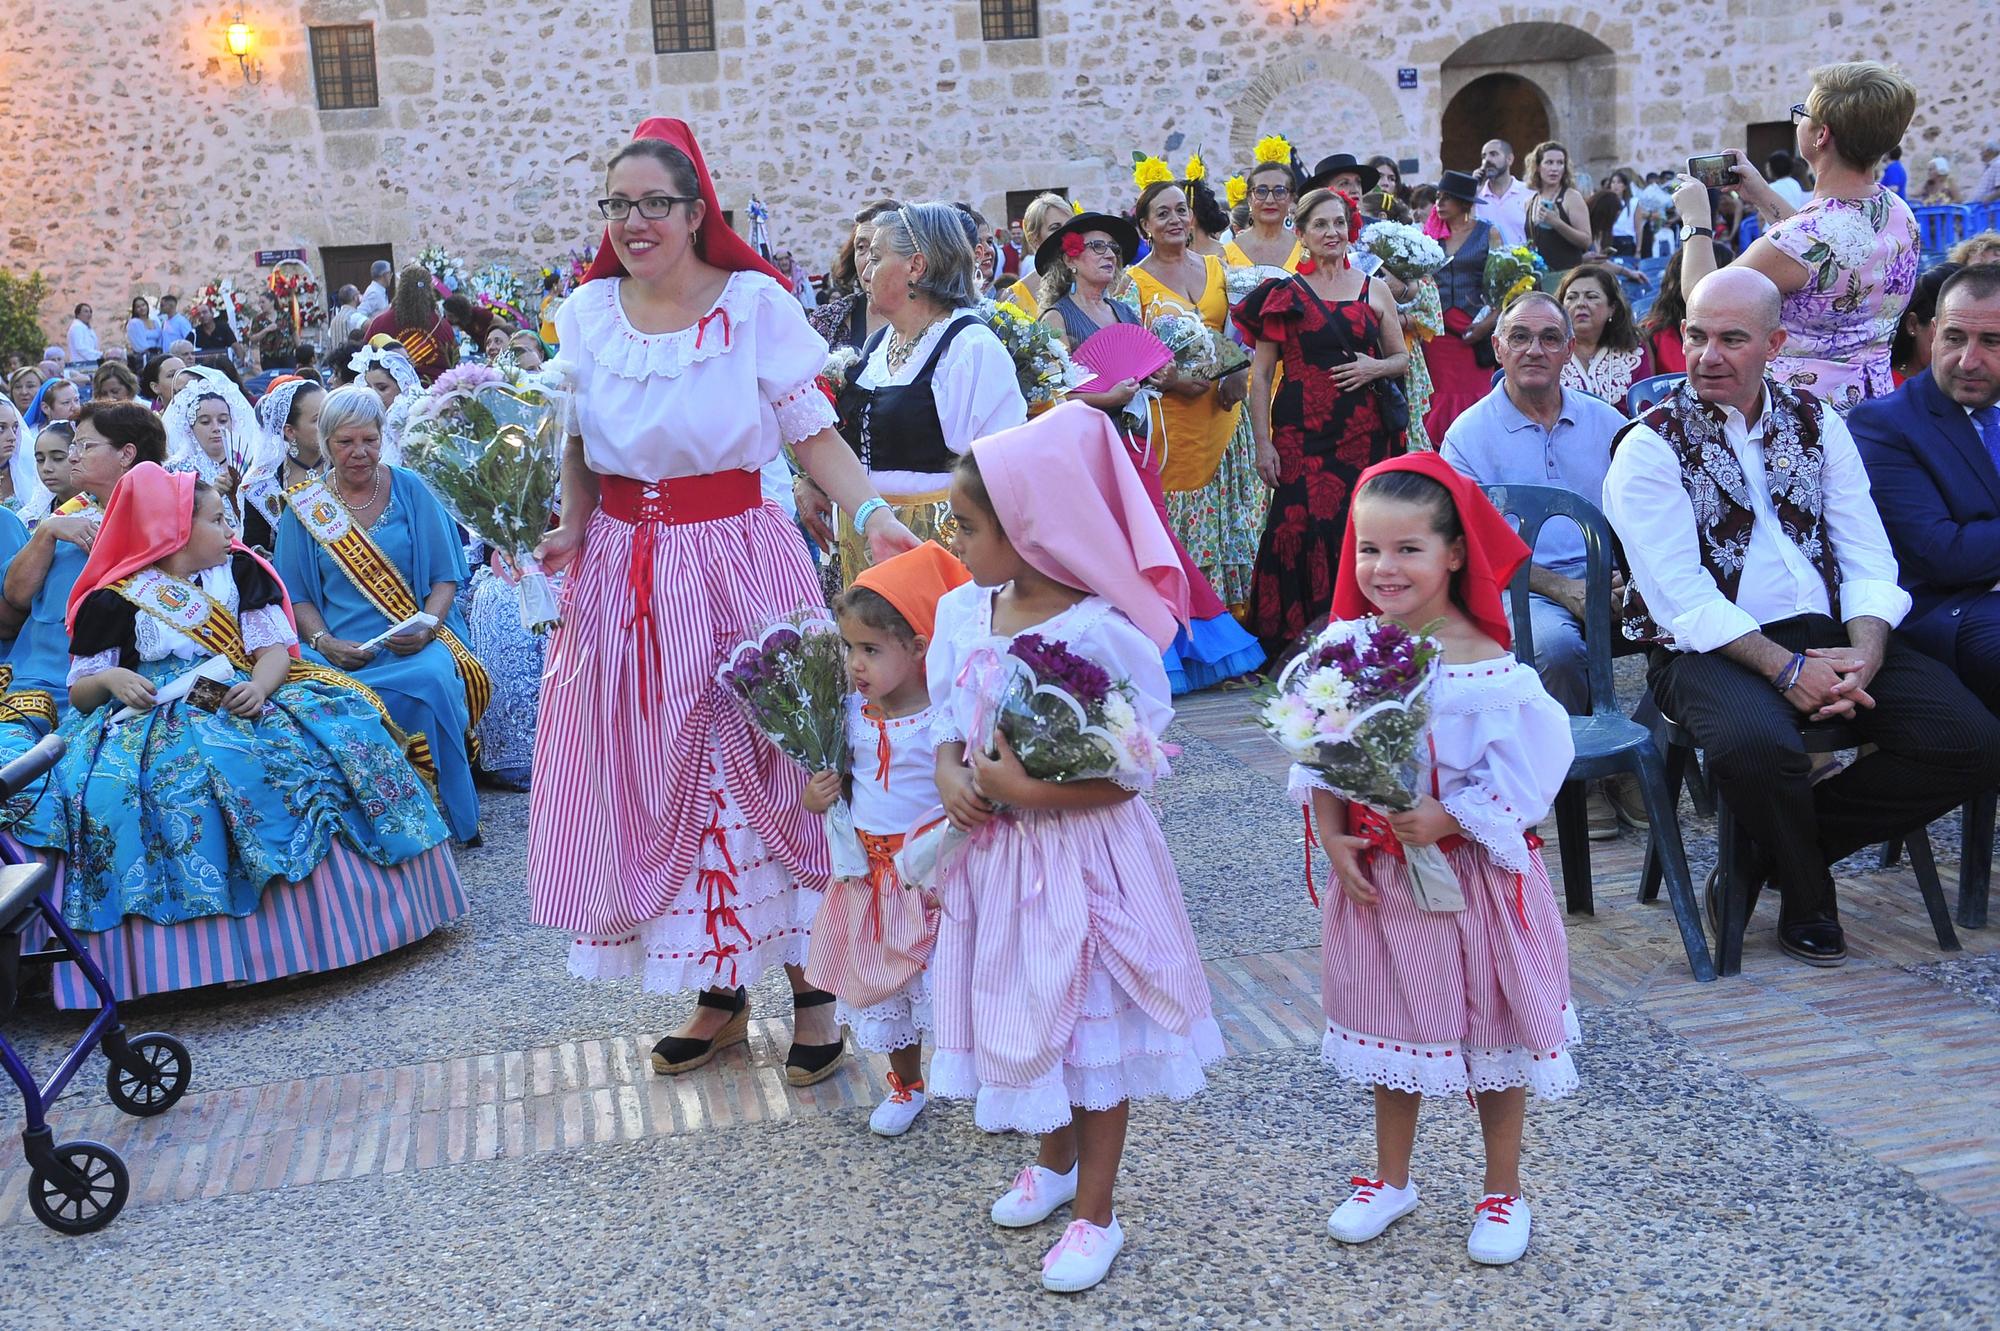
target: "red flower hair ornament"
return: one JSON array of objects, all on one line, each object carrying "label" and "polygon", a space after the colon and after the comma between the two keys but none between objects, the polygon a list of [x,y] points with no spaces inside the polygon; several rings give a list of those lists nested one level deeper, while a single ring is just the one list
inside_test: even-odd
[{"label": "red flower hair ornament", "polygon": [[1062,249],[1066,258],[1072,261],[1080,258],[1085,251],[1086,245],[1082,235],[1074,232],[1065,236],[1062,241]]}]

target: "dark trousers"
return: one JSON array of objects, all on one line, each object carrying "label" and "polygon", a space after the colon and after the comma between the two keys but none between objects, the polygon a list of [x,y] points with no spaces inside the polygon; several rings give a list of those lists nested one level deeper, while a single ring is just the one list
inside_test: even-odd
[{"label": "dark trousers", "polygon": [[1960,626],[1954,642],[1955,662],[1959,678],[1995,715],[2000,715],[2000,593],[1989,592],[1971,603],[1960,615]]},{"label": "dark trousers", "polygon": [[[1708,759],[1710,775],[1743,830],[1769,862],[1783,897],[1783,920],[1795,922],[1834,917],[1835,901],[1828,866],[1855,851],[1921,827],[1981,791],[2000,783],[2000,723],[1944,665],[1891,637],[1882,667],[1868,688],[1876,707],[1855,709],[1851,725],[1862,741],[1878,747],[1817,786],[1808,782],[1813,760],[1804,750],[1797,726],[1798,711],[1761,676],[1717,653],[1654,652],[1649,675],[1661,708],[1693,734]],[[1791,651],[1848,645],[1845,628],[1827,616],[1809,615],[1764,626],[1763,633]]]}]

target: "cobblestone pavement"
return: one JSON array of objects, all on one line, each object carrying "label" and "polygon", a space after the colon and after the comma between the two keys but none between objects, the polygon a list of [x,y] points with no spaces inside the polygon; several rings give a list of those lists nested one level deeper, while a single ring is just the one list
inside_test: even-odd
[{"label": "cobblestone pavement", "polygon": [[[170,1318],[210,1327],[846,1327],[1034,1324],[1061,1327],[1326,1326],[1943,1327],[2000,1327],[2000,1013],[1992,1006],[1998,930],[1961,931],[1965,952],[1940,957],[1907,872],[1854,861],[1840,883],[1854,961],[1833,973],[1788,964],[1770,942],[1771,907],[1753,923],[1741,978],[1693,984],[1667,908],[1634,902],[1642,843],[1632,834],[1593,849],[1596,914],[1570,916],[1572,971],[1586,1034],[1578,1098],[1530,1108],[1526,1155],[1536,1240],[1523,1262],[1501,1271],[1472,1266],[1462,1246],[1478,1179],[1476,1119],[1462,1103],[1428,1106],[1416,1158],[1426,1204],[1375,1244],[1349,1250],[1325,1237],[1324,1216],[1373,1156],[1367,1098],[1318,1066],[1317,917],[1303,889],[1301,824],[1282,797],[1276,751],[1244,724],[1245,695],[1222,692],[1184,707],[1179,775],[1159,797],[1230,1050],[1202,1098],[1137,1109],[1118,1201],[1128,1246],[1105,1285],[1072,1299],[1040,1291],[1037,1260],[1054,1230],[999,1231],[984,1208],[1033,1148],[976,1131],[962,1106],[933,1105],[907,1137],[886,1143],[865,1131],[886,1067],[868,1058],[815,1089],[791,1090],[780,1073],[790,1033],[780,981],[759,986],[750,1043],[687,1079],[652,1077],[643,1055],[687,1002],[567,978],[562,938],[525,925],[521,796],[488,797],[485,846],[464,856],[472,915],[407,951],[337,975],[135,1005],[129,1025],[178,1033],[194,1051],[195,1087],[169,1114],[143,1122],[122,1118],[87,1074],[55,1111],[59,1137],[109,1142],[133,1167],[133,1203],[103,1234],[64,1240],[28,1216],[13,1104],[0,1150],[0,1276],[7,1328],[156,1327]],[[79,1027],[31,998],[6,1028],[45,1067]],[[1948,892],[1955,890],[1955,838],[1936,837]]]}]

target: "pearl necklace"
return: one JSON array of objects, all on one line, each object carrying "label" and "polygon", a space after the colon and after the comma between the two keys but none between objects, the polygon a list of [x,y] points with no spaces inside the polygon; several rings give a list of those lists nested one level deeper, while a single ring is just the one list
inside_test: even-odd
[{"label": "pearl necklace", "polygon": [[372,508],[380,496],[383,470],[379,465],[374,469],[373,484],[369,498],[365,503],[357,506],[347,499],[344,489],[336,482],[335,492],[345,507],[352,513]]}]

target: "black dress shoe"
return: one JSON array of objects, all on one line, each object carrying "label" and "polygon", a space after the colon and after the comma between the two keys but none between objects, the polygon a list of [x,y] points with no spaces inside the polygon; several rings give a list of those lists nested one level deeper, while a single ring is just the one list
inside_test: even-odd
[{"label": "black dress shoe", "polygon": [[1809,965],[1825,968],[1839,967],[1847,958],[1843,931],[1837,920],[1814,920],[1790,924],[1781,921],[1778,930],[1779,946],[1786,954]]},{"label": "black dress shoe", "polygon": [[696,998],[697,1006],[731,1012],[731,1018],[709,1040],[680,1036],[666,1036],[653,1046],[650,1062],[655,1074],[676,1075],[696,1069],[708,1063],[721,1049],[747,1041],[749,1007],[746,989],[739,987],[733,990],[700,992]]},{"label": "black dress shoe", "polygon": [[[811,1086],[831,1076],[839,1068],[845,1053],[844,1037],[824,1045],[804,1045],[794,1042],[786,1059],[786,1078],[789,1084],[796,1087]],[[816,990],[794,991],[793,1000],[795,1015],[800,1010],[836,1002],[836,996],[828,991]]]}]

